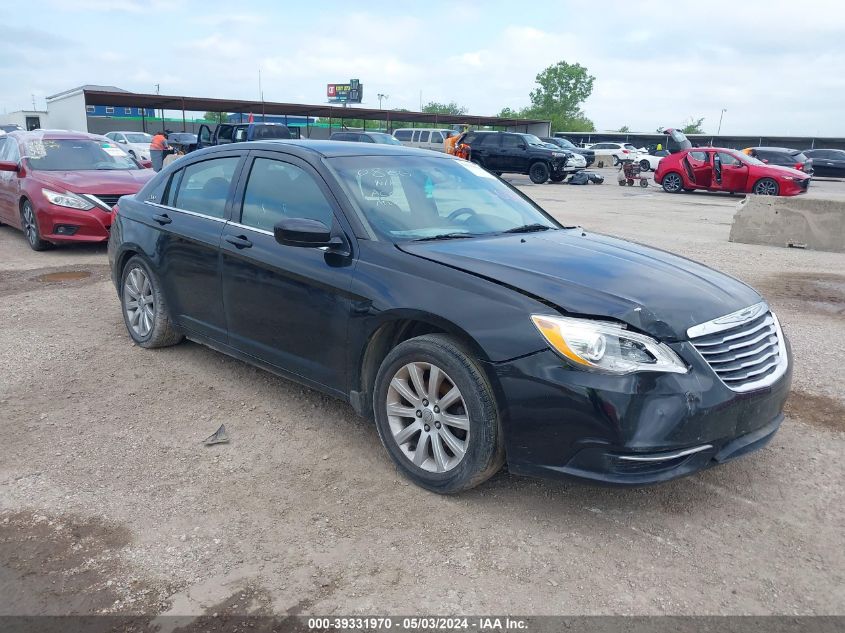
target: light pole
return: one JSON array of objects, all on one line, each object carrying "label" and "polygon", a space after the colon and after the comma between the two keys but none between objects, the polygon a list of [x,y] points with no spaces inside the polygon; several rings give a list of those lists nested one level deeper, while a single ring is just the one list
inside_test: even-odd
[{"label": "light pole", "polygon": [[389,99],[389,95],[381,93],[377,93],[377,97],[379,101],[379,109],[382,109],[382,101],[385,100]]},{"label": "light pole", "polygon": [[721,111],[719,123],[717,133],[717,137],[720,133],[721,127],[724,113],[728,111],[725,107]]}]

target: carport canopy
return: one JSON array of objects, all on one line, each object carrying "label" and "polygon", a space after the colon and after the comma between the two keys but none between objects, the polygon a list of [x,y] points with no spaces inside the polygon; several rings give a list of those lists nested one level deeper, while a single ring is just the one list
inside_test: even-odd
[{"label": "carport canopy", "polygon": [[478,126],[494,126],[511,128],[523,126],[549,125],[549,121],[532,119],[506,118],[491,116],[442,114],[366,108],[224,99],[92,90],[84,91],[85,105],[92,105],[145,108],[199,112],[218,112],[315,117],[338,119],[357,119],[389,122],[393,120],[411,123],[421,123],[433,126],[463,124]]}]

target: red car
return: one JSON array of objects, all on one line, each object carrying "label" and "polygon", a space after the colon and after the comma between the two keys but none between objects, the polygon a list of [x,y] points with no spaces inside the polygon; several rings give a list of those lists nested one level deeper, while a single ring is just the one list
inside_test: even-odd
[{"label": "red car", "polygon": [[664,190],[670,193],[700,189],[733,193],[751,193],[760,195],[791,196],[806,192],[810,181],[810,174],[795,169],[767,164],[733,149],[704,147],[685,149],[660,159],[655,175],[655,182],[662,185]]},{"label": "red car", "polygon": [[31,132],[14,132],[0,136],[0,223],[22,229],[33,250],[42,250],[60,242],[105,242],[108,238],[113,216],[112,208],[121,196],[135,193],[155,174],[152,170],[143,168],[109,139],[91,134],[59,131],[35,131]]}]

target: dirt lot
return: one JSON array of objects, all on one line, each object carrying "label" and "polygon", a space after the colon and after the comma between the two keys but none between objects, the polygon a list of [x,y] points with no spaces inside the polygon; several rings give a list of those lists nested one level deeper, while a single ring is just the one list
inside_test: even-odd
[{"label": "dirt lot", "polygon": [[[727,239],[736,198],[711,194],[668,195],[656,189],[619,188],[609,172],[603,186],[532,185],[517,178],[523,189],[562,220],[677,252],[729,272],[762,290],[779,314],[795,349],[794,391],[783,429],[765,450],[708,472],[652,489],[620,490],[518,478],[503,472],[478,489],[457,497],[438,497],[407,484],[396,472],[372,428],[347,406],[192,343],[156,352],[134,347],[125,333],[103,248],[84,247],[33,254],[19,232],[0,227],[0,357],[0,614],[69,613],[213,614],[217,612],[303,614],[383,613],[658,614],[845,614],[845,402],[843,352],[845,326],[845,255],[728,243]],[[208,448],[200,442],[224,422],[233,442]],[[810,195],[845,193],[845,183],[817,182]],[[64,270],[91,274],[59,281],[40,276]]]}]

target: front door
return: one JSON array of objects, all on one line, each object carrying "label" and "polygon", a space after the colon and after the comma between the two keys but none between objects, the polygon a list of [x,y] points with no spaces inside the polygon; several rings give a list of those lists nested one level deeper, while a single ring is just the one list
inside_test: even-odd
[{"label": "front door", "polygon": [[342,393],[346,392],[346,333],[351,304],[349,292],[352,280],[353,261],[351,256],[341,256],[323,249],[281,245],[274,238],[273,230],[275,223],[288,218],[305,218],[319,220],[339,233],[346,232],[336,202],[319,174],[308,164],[291,156],[254,151],[245,181],[239,188],[233,220],[225,226],[222,243],[223,295],[231,346],[307,380]]},{"label": "front door", "polygon": [[197,137],[197,149],[199,149],[213,145],[212,135],[209,125],[204,124],[200,126]]},{"label": "front door", "polygon": [[[21,223],[18,201],[20,197],[20,184],[21,180],[19,172],[5,171],[0,171],[0,219],[4,223],[19,227]],[[0,138],[0,161],[16,163],[20,165],[21,159],[17,140],[12,137]]]},{"label": "front door", "polygon": [[503,134],[498,170],[508,172],[515,172],[522,173],[528,170],[527,146],[522,137],[514,134]]},{"label": "front door", "polygon": [[712,166],[710,160],[710,152],[703,150],[696,150],[688,153],[684,159],[684,165],[687,175],[692,183],[699,187],[706,188],[710,188],[712,180]]},{"label": "front door", "polygon": [[721,191],[734,192],[742,192],[746,190],[746,186],[748,175],[748,167],[738,158],[732,154],[725,152],[718,151],[713,153],[712,183],[711,187]]},{"label": "front door", "polygon": [[176,172],[172,177],[163,204],[147,203],[150,225],[159,229],[156,251],[160,254],[161,267],[160,276],[172,315],[183,328],[222,342],[227,341],[226,322],[221,293],[220,240],[229,210],[231,198],[242,157],[234,152],[222,155],[216,154],[211,159],[193,162]]}]

